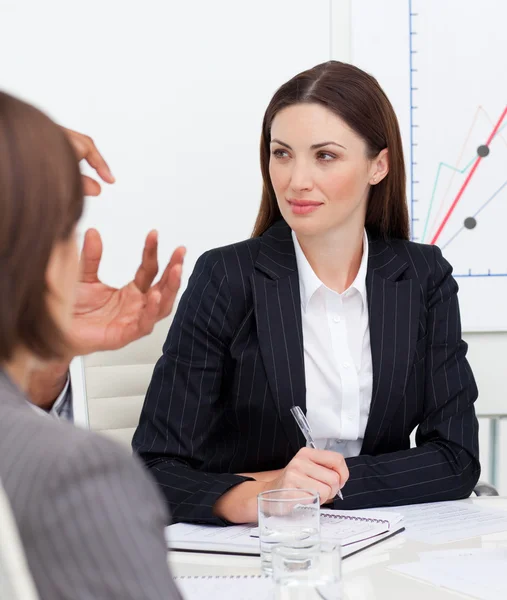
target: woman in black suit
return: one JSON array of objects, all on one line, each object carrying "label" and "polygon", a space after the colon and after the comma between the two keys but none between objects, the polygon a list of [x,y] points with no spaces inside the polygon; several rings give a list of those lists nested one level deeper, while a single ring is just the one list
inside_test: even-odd
[{"label": "woman in black suit", "polygon": [[[323,503],[346,509],[458,499],[469,496],[479,476],[478,426],[473,405],[478,393],[462,342],[456,283],[438,247],[410,243],[406,202],[404,161],[398,123],[391,105],[375,79],[355,67],[332,61],[295,76],[276,92],[264,116],[261,144],[261,164],[264,185],[260,210],[251,240],[206,252],[196,264],[153,375],[133,444],[158,482],[176,521],[217,523],[256,521],[256,497],[260,491],[285,487],[317,489]],[[289,409],[296,404],[306,411],[318,448],[307,448]],[[416,447],[410,448],[410,435],[416,427]],[[340,488],[345,500],[334,498]]]}]

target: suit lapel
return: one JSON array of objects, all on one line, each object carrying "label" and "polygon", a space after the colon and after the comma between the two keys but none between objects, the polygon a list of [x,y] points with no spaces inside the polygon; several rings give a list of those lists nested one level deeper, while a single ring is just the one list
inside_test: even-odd
[{"label": "suit lapel", "polygon": [[365,454],[372,453],[378,440],[385,431],[392,419],[403,397],[408,377],[409,368],[413,360],[418,329],[419,309],[419,290],[416,281],[411,279],[397,280],[407,267],[407,263],[385,241],[377,240],[370,243],[370,250],[366,283],[368,300],[370,338],[373,369],[373,382],[371,407],[361,452]]},{"label": "suit lapel", "polygon": [[284,221],[270,228],[261,238],[261,247],[256,263],[256,271],[251,277],[258,337],[260,349],[270,388],[282,426],[295,453],[306,444],[290,412],[292,405],[298,405],[306,412],[306,397],[300,293],[297,265],[290,230]]},{"label": "suit lapel", "polygon": [[[270,388],[282,426],[295,452],[306,444],[290,412],[292,405],[299,405],[306,413],[306,395],[300,293],[297,265],[290,229],[282,220],[269,229],[261,238],[261,246],[256,263],[256,270],[251,277],[259,345]],[[366,282],[368,299],[370,338],[373,368],[372,401],[362,449],[363,454],[371,453],[392,419],[402,399],[414,355],[418,329],[419,309],[419,291],[416,280],[398,280],[408,265],[392,248],[388,243],[380,240],[370,240],[367,278]]]}]

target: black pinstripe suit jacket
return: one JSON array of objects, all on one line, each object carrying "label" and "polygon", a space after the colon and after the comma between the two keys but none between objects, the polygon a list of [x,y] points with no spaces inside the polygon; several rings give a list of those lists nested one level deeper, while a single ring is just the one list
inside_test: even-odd
[{"label": "black pinstripe suit jacket", "polygon": [[[289,227],[281,220],[261,237],[207,252],[199,259],[182,298],[149,387],[133,445],[159,483],[176,521],[220,522],[211,512],[217,497],[246,478],[234,474],[283,468],[305,443],[289,411],[294,404],[305,408],[305,379],[299,282],[295,254]],[[343,490],[345,501],[336,500],[336,508],[348,509],[465,498],[470,494],[479,476],[478,425],[473,405],[478,393],[466,356],[467,345],[462,341],[456,282],[438,248],[399,240],[371,240],[368,261],[367,288],[373,373],[372,404],[360,456],[346,459],[351,476]],[[417,427],[416,448],[410,448],[409,435]]]}]

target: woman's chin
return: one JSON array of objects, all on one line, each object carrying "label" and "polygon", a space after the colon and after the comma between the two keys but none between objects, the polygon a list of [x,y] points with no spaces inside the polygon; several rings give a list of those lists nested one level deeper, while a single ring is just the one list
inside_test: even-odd
[{"label": "woman's chin", "polygon": [[310,215],[294,217],[295,216],[291,215],[285,219],[289,226],[296,234],[296,235],[309,236],[317,235],[326,229],[325,225],[318,219],[314,218]]}]

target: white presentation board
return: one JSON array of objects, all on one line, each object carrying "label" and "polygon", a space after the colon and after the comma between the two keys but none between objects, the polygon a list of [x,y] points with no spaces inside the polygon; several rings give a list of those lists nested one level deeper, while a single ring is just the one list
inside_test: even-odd
[{"label": "white presentation board", "polygon": [[459,294],[464,331],[507,331],[507,253],[504,246],[507,209],[507,42],[504,23],[507,17],[507,3],[496,0],[351,0],[351,61],[377,78],[393,102],[402,129],[408,177],[408,195],[413,239],[425,243],[436,243],[451,264],[460,287]]}]

